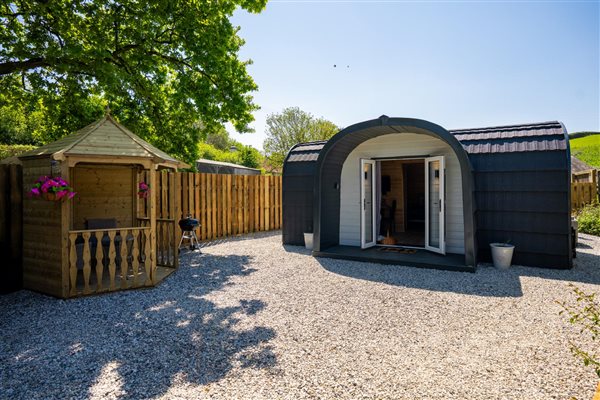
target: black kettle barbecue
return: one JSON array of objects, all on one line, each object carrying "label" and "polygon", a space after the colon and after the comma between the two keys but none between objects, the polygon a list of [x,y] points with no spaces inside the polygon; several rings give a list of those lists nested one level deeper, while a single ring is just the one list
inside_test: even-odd
[{"label": "black kettle barbecue", "polygon": [[182,230],[182,236],[179,245],[180,249],[185,238],[186,239],[189,240],[189,246],[190,250],[199,250],[199,242],[195,233],[195,229],[200,225],[198,219],[191,218],[193,217],[189,213],[186,218],[184,218],[179,221],[179,225]]}]

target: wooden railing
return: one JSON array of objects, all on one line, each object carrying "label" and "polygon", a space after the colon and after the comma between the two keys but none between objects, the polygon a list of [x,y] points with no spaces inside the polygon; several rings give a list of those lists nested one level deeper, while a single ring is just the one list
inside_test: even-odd
[{"label": "wooden railing", "polygon": [[[177,227],[173,219],[156,218],[156,255],[157,265],[162,266],[175,268],[178,264],[176,247],[178,243],[175,243],[179,227]],[[143,227],[150,227],[150,218],[138,218],[139,225]]]},{"label": "wooden railing", "polygon": [[147,286],[151,286],[154,282],[154,272],[151,260],[150,227],[136,227],[132,228],[100,229],[96,230],[75,230],[69,231],[69,250],[70,296],[84,295]]}]

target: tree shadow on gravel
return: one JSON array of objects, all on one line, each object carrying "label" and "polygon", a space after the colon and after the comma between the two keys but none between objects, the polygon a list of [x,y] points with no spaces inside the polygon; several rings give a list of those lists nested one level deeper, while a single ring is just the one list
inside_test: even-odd
[{"label": "tree shadow on gravel", "polygon": [[[521,283],[521,277],[532,277],[576,283],[600,284],[600,256],[584,249],[592,247],[580,239],[577,256],[572,269],[561,270],[535,267],[513,266],[508,270],[497,270],[490,264],[481,264],[475,273],[465,272],[444,271],[422,268],[323,258],[316,258],[321,266],[330,272],[348,277],[399,286],[488,297],[519,297],[523,295]],[[291,246],[287,251],[310,255],[310,251],[298,246]]]},{"label": "tree shadow on gravel", "polygon": [[265,303],[256,299],[220,297],[220,305],[211,300],[211,296],[233,284],[233,280],[252,274],[255,270],[249,267],[250,258],[246,256],[216,256],[208,254],[190,253],[182,256],[182,263],[187,264],[156,288],[63,301],[24,291],[0,298],[0,330],[4,333],[0,345],[0,393],[11,398],[148,398],[164,395],[172,386],[180,384],[203,385],[218,381],[235,368],[272,368],[278,363],[269,342],[277,335],[272,328],[253,325],[251,318],[265,308]]}]

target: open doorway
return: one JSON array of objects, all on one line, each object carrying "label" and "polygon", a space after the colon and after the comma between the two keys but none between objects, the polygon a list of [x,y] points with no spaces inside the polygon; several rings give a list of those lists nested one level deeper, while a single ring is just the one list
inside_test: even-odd
[{"label": "open doorway", "polygon": [[384,245],[392,245],[425,248],[425,211],[426,194],[425,189],[425,159],[411,159],[409,160],[390,160],[380,161],[381,185],[380,183],[381,197],[380,220],[377,244]]}]

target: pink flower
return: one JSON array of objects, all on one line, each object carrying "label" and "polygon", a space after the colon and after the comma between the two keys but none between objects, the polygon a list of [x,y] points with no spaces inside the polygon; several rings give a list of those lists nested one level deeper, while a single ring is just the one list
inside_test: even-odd
[{"label": "pink flower", "polygon": [[44,193],[47,193],[49,190],[51,186],[50,180],[49,180],[45,182],[44,182],[41,187],[41,191]]},{"label": "pink flower", "polygon": [[53,193],[57,194],[57,198],[60,199],[68,196],[69,199],[74,197],[76,194],[69,185],[69,183],[60,176],[53,177],[45,176],[40,176],[35,182],[32,189],[30,191],[30,196],[38,196],[44,193]]},{"label": "pink flower", "polygon": [[140,182],[139,187],[139,188],[141,191],[145,191],[149,189],[149,185],[148,185],[144,182]]}]

